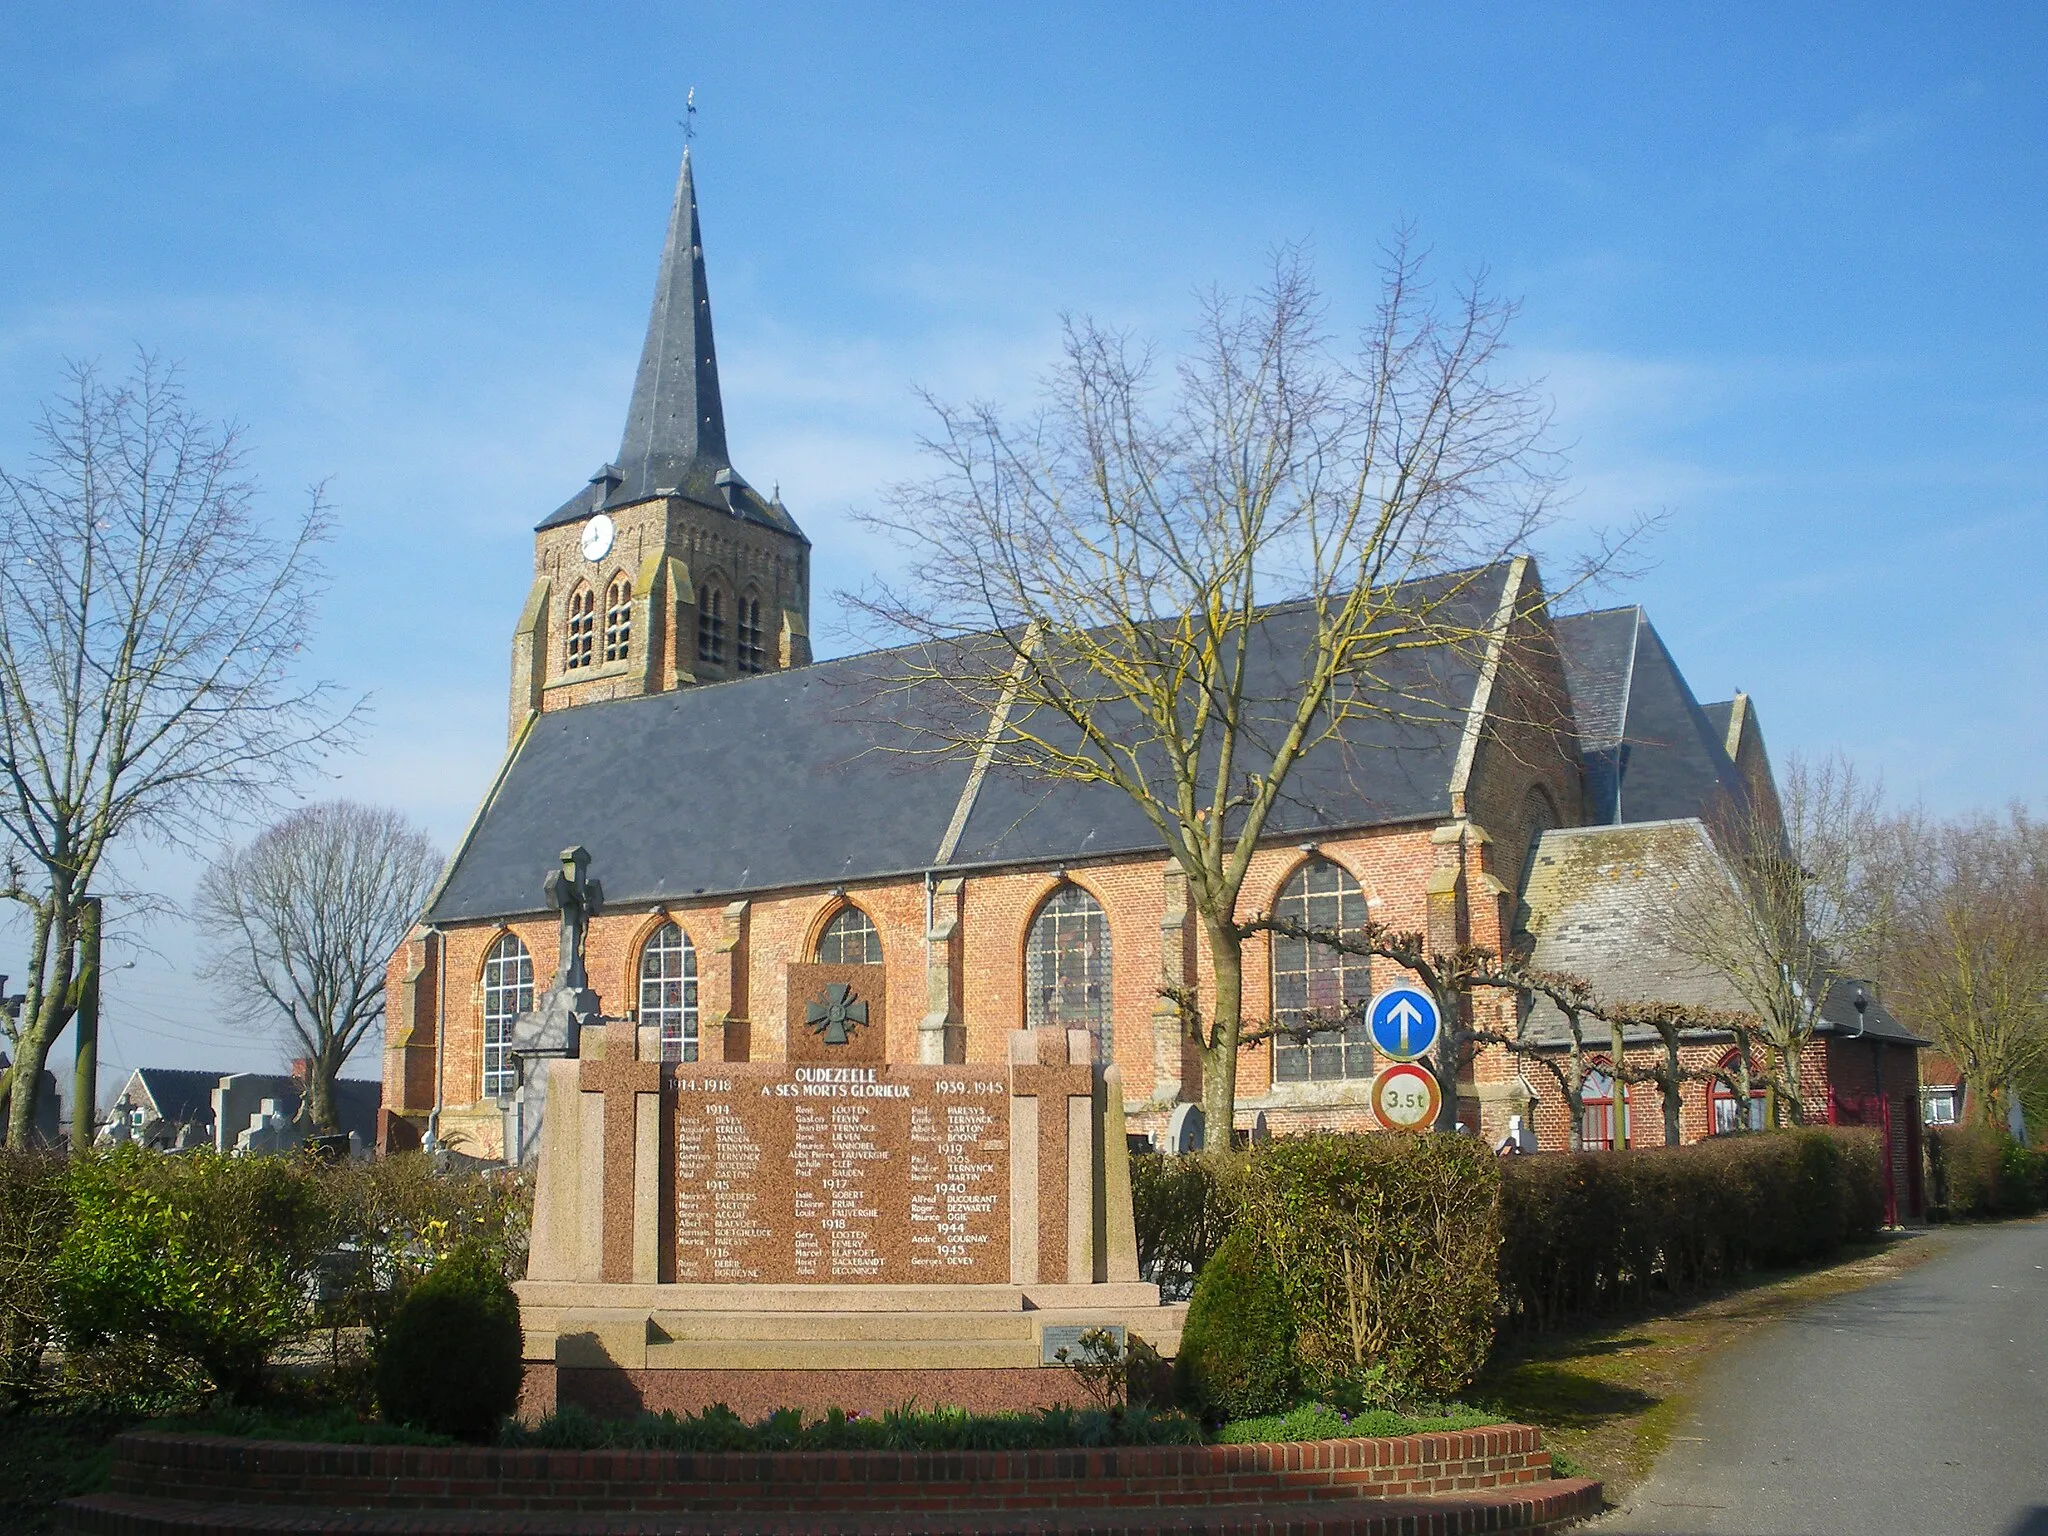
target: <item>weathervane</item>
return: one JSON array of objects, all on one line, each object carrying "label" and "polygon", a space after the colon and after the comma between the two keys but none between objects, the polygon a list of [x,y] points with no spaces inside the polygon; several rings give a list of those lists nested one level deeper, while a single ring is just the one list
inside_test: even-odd
[{"label": "weathervane", "polygon": [[694,85],[688,89],[686,97],[686,118],[679,121],[679,126],[684,127],[686,146],[694,139],[697,109],[694,102]]}]

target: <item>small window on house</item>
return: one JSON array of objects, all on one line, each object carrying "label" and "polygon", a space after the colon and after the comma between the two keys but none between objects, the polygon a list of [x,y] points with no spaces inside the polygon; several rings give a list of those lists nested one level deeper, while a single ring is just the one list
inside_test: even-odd
[{"label": "small window on house", "polygon": [[867,913],[851,905],[845,907],[830,920],[820,934],[815,953],[816,962],[826,964],[881,964],[883,957],[879,933]]},{"label": "small window on house", "polygon": [[708,665],[723,665],[726,659],[727,639],[727,618],[722,590],[714,586],[707,586],[702,592],[699,605],[697,654],[699,662]]},{"label": "small window on house", "polygon": [[691,941],[674,922],[667,922],[653,932],[643,950],[640,971],[639,1023],[658,1026],[662,1060],[674,1062],[698,1061],[698,983],[696,959]]},{"label": "small window on house", "polygon": [[568,671],[587,668],[593,664],[596,620],[595,614],[596,596],[594,589],[585,583],[576,589],[569,600],[565,666]]},{"label": "small window on house", "polygon": [[530,954],[516,935],[507,932],[488,950],[483,973],[483,1058],[482,1091],[485,1098],[509,1097],[516,1086],[516,1072],[508,1052],[513,1022],[533,1007],[533,968]]},{"label": "small window on house", "polygon": [[1923,1124],[1930,1126],[1946,1126],[1956,1124],[1958,1119],[1957,1090],[1952,1087],[1935,1087],[1922,1090]]},{"label": "small window on house", "polygon": [[[1751,1067],[1749,1101],[1746,1118],[1741,1112],[1739,1096],[1721,1076],[1711,1079],[1709,1091],[1714,1135],[1729,1134],[1739,1129],[1760,1130],[1764,1128],[1766,1116],[1766,1089],[1761,1075]],[[1736,1051],[1730,1051],[1717,1064],[1717,1072],[1734,1075],[1739,1059]]]},{"label": "small window on house", "polygon": [[737,602],[737,669],[744,673],[759,673],[764,670],[766,656],[760,620],[760,604],[757,598],[748,595]]},{"label": "small window on house", "polygon": [[605,616],[603,656],[606,662],[627,660],[630,651],[632,620],[632,583],[622,572],[612,580],[608,591]]},{"label": "small window on house", "polygon": [[[1368,1000],[1371,992],[1368,959],[1302,938],[1276,934],[1271,945],[1274,1025],[1289,1028],[1319,1018],[1339,1019],[1346,1009]],[[1276,1082],[1328,1081],[1373,1076],[1369,1027],[1358,1019],[1301,1037],[1274,1037],[1273,1077]],[[1351,935],[1361,931],[1367,915],[1364,893],[1346,871],[1332,862],[1318,858],[1305,865],[1285,887],[1275,905],[1275,917],[1291,919],[1309,929]]]},{"label": "small window on house", "polygon": [[1040,908],[1029,931],[1026,954],[1027,1024],[1088,1028],[1096,1037],[1098,1058],[1110,1061],[1113,1044],[1110,940],[1105,913],[1092,896],[1078,886],[1066,885],[1057,890]]},{"label": "small window on house", "polygon": [[1613,1079],[1608,1073],[1596,1069],[1588,1073],[1583,1082],[1581,1093],[1583,1111],[1581,1147],[1584,1151],[1611,1150],[1614,1145],[1616,1104]]}]

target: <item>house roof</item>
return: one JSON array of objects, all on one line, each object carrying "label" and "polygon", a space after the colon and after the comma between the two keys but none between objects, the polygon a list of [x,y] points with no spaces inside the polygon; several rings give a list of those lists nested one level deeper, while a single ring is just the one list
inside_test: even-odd
[{"label": "house roof", "polygon": [[1718,723],[1700,706],[1657,632],[1638,606],[1559,617],[1554,623],[1579,728],[1585,765],[1586,816],[1595,825],[1694,817],[1717,820],[1748,805],[1746,785],[1726,751],[1726,716]]},{"label": "house roof", "polygon": [[[296,1117],[302,1096],[299,1081],[290,1074],[230,1074],[214,1071],[145,1067],[135,1069],[122,1091],[129,1094],[140,1088],[150,1109],[161,1119],[173,1125],[212,1125],[214,1114],[212,1094],[226,1076],[237,1076],[254,1088],[258,1098],[275,1098],[288,1117]],[[384,1085],[377,1079],[337,1078],[335,1085],[336,1110],[342,1129],[356,1134],[367,1145],[374,1145]]]},{"label": "house roof", "polygon": [[[1666,919],[1674,897],[1689,885],[1726,886],[1733,901],[1734,889],[1719,851],[1699,818],[1552,830],[1540,839],[1526,883],[1522,924],[1533,938],[1531,961],[1538,968],[1580,974],[1607,1000],[1674,1002],[1745,1013],[1748,1005],[1727,978],[1683,950]],[[1860,1026],[1853,1003],[1859,983],[1849,978],[1832,978],[1815,1032],[1926,1046],[1867,991],[1868,1006]],[[1531,1012],[1531,1028],[1543,1043],[1562,1044],[1569,1038],[1563,1017],[1549,999],[1538,998]],[[1655,1038],[1653,1031],[1628,1031],[1624,1038],[1631,1043]]]},{"label": "house roof", "polygon": [[[532,722],[426,915],[442,922],[545,911],[540,882],[566,846],[585,845],[613,906],[833,884],[954,867],[1042,862],[1157,851],[1160,837],[1128,798],[1111,786],[1040,783],[992,770],[968,800],[969,766],[957,756],[931,757],[923,714],[968,707],[939,685],[900,682],[917,658],[912,648],[543,714]],[[1285,836],[1449,815],[1449,783],[1479,672],[1460,647],[1401,653],[1360,690],[1401,703],[1401,717],[1361,716],[1306,755],[1291,775],[1269,830]],[[1237,771],[1262,768],[1313,641],[1313,615],[1303,607],[1272,608],[1250,634],[1248,729]],[[1496,610],[1510,566],[1446,576],[1460,622],[1484,626]],[[966,812],[955,848],[944,845],[963,802]]]}]

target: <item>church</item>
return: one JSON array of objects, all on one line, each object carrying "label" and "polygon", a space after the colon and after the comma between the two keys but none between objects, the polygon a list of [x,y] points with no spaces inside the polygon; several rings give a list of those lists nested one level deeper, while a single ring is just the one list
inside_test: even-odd
[{"label": "church", "polygon": [[[914,703],[862,686],[886,668],[887,654],[812,661],[810,544],[788,507],[741,476],[728,451],[693,169],[685,152],[619,453],[534,528],[534,575],[512,631],[507,750],[423,915],[388,967],[383,1144],[435,1143],[490,1158],[517,1143],[515,1026],[557,973],[560,925],[542,884],[568,848],[585,848],[603,900],[584,931],[582,968],[605,1016],[658,1027],[666,1060],[779,1061],[828,986],[851,987],[897,1062],[1004,1062],[1011,1031],[1047,1023],[1087,1029],[1121,1071],[1129,1129],[1163,1140],[1179,1106],[1200,1101],[1199,1063],[1161,986],[1204,987],[1207,962],[1182,876],[1137,810],[1112,788],[1031,783],[890,749]],[[1432,660],[1433,715],[1359,720],[1303,760],[1245,884],[1243,907],[1335,927],[1363,917],[1428,933],[1435,948],[1561,942],[1589,972],[1618,958],[1589,899],[1641,913],[1655,891],[1610,876],[1648,866],[1599,856],[1598,838],[1673,825],[1705,829],[1715,806],[1775,794],[1755,710],[1746,696],[1702,706],[1640,609],[1552,617],[1534,559],[1523,555],[1465,578],[1487,657]],[[1362,1029],[1247,1049],[1239,1064],[1238,1129],[1370,1129],[1367,1088],[1378,1063]],[[1397,970],[1284,937],[1246,944],[1244,1016],[1283,1024],[1398,981]],[[1459,1086],[1468,1127],[1496,1144],[1565,1145],[1558,1090],[1523,1060],[1491,1047],[1475,1053]],[[1701,1083],[1686,1134],[1709,1134],[1732,1114]],[[1888,1018],[1868,1029],[1903,1052],[1891,1082],[1905,1093],[1914,1040]],[[1520,1004],[1503,993],[1475,1023],[1513,1033]],[[1285,656],[1287,615],[1276,609],[1267,638]],[[1727,1049],[1726,1038],[1690,1044],[1696,1057]]]}]

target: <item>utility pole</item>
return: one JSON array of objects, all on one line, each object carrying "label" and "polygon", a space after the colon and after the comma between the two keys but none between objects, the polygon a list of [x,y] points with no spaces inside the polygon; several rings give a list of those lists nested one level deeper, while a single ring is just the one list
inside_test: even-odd
[{"label": "utility pole", "polygon": [[96,1128],[99,1012],[101,971],[101,899],[88,896],[79,905],[80,966],[75,985],[77,1034],[72,1114],[71,1143],[74,1151],[83,1152],[91,1148]]}]

